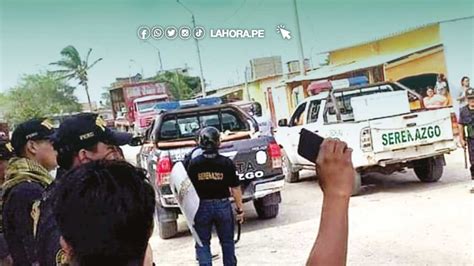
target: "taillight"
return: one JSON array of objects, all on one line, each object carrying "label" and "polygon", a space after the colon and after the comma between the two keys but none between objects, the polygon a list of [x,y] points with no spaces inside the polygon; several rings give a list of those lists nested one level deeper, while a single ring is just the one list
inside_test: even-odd
[{"label": "taillight", "polygon": [[371,133],[371,129],[368,127],[361,129],[360,141],[361,149],[364,152],[368,152],[373,150],[372,144]]},{"label": "taillight", "polygon": [[459,135],[459,130],[457,120],[456,114],[455,113],[451,113],[451,119],[453,134],[455,136]]},{"label": "taillight", "polygon": [[268,149],[268,153],[272,163],[272,167],[275,168],[281,168],[282,166],[282,158],[281,149],[279,145],[275,142],[273,142],[269,144]]},{"label": "taillight", "polygon": [[157,187],[169,184],[169,179],[172,168],[172,164],[171,160],[169,156],[163,156],[157,161],[156,172],[156,183]]}]

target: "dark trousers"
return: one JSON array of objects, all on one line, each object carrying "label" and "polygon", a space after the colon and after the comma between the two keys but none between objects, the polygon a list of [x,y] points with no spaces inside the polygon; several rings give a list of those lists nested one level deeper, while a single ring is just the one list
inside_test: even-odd
[{"label": "dark trousers", "polygon": [[231,204],[228,199],[220,199],[216,200],[201,200],[199,208],[195,218],[195,223],[194,227],[202,242],[203,248],[196,244],[196,251],[200,266],[204,266],[212,265],[212,258],[210,246],[212,227],[215,226],[222,249],[223,257],[223,264],[226,266],[236,265],[237,261],[235,256],[234,233],[234,224],[235,222]]},{"label": "dark trousers", "polygon": [[469,155],[470,165],[471,179],[474,180],[474,138],[467,138],[467,147]]}]

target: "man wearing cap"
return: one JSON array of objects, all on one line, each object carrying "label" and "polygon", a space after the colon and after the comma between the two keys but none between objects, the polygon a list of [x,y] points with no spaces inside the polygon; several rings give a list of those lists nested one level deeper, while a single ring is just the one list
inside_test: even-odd
[{"label": "man wearing cap", "polygon": [[53,178],[50,176],[49,172],[57,167],[57,153],[54,149],[51,139],[51,137],[54,132],[51,123],[45,119],[33,119],[19,125],[13,133],[11,142],[17,157],[11,159],[7,168],[6,176],[6,180],[3,186],[3,229],[9,250],[15,265],[31,265],[37,261],[34,238],[34,227],[35,221],[32,209],[34,202],[40,199],[46,187],[52,182]]},{"label": "man wearing cap", "polygon": [[[103,160],[111,160],[124,159],[118,147],[130,143],[133,135],[126,133],[122,133],[114,131],[106,127],[106,122],[96,114],[90,113],[82,113],[73,116],[63,121],[56,133],[54,139],[55,147],[58,152],[58,161],[59,167],[55,181],[52,184],[43,195],[39,208],[39,214],[38,233],[36,237],[36,241],[38,252],[38,260],[41,265],[60,265],[68,261],[65,254],[61,249],[60,244],[60,234],[53,213],[56,192],[56,188],[60,182],[64,173],[78,166],[92,161]],[[87,235],[86,231],[83,235]]]},{"label": "man wearing cap", "polygon": [[470,161],[470,169],[472,186],[470,191],[474,194],[474,89],[470,88],[466,90],[466,96],[468,104],[460,109],[459,130],[460,142],[462,147],[468,149]]},{"label": "man wearing cap", "polygon": [[8,165],[8,161],[14,156],[13,149],[10,142],[5,138],[0,138],[0,265],[8,266],[13,264],[4,235],[2,214],[3,212],[3,191],[1,187],[5,181],[5,177],[6,169]]}]

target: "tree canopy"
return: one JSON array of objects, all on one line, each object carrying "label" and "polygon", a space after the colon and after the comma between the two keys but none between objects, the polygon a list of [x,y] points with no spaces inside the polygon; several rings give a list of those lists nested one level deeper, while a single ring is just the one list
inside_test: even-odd
[{"label": "tree canopy", "polygon": [[81,110],[81,106],[74,94],[75,87],[70,86],[56,74],[52,73],[34,74],[24,75],[21,79],[18,85],[14,87],[0,97],[0,101],[6,113],[6,117],[9,123],[16,124],[32,118],[39,118],[54,114],[63,113],[77,112]]}]

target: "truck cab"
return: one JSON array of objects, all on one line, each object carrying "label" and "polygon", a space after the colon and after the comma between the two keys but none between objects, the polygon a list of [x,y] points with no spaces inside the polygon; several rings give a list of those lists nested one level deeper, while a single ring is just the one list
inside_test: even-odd
[{"label": "truck cab", "polygon": [[156,114],[156,110],[154,108],[157,103],[167,101],[169,97],[165,94],[160,95],[153,95],[141,97],[133,100],[133,104],[132,109],[133,107],[134,127],[134,131],[139,135],[143,135],[144,132],[148,127],[150,125]]}]

